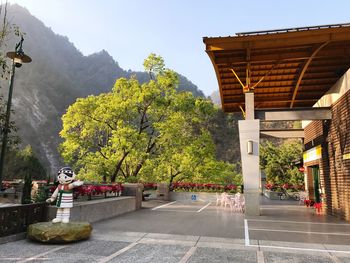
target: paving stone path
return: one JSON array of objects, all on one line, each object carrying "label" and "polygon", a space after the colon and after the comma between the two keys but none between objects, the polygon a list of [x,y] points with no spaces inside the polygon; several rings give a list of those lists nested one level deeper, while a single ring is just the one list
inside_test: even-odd
[{"label": "paving stone path", "polygon": [[21,240],[0,245],[0,262],[62,262],[66,263],[75,262],[121,262],[125,263],[158,262],[172,262],[176,263],[195,262],[217,262],[223,263],[228,262],[253,263],[281,263],[285,262],[298,263],[306,262],[311,263],[350,263],[350,246],[334,245],[306,244],[285,242],[265,241],[262,246],[258,240],[250,240],[250,245],[246,247],[244,239],[217,238],[213,237],[162,234],[135,232],[113,232],[109,235],[104,235],[95,234],[87,241],[65,245],[49,245],[34,243],[27,240]]},{"label": "paving stone path", "polygon": [[205,202],[178,202],[162,203],[157,201],[145,203],[143,209],[93,224],[94,229],[90,239],[82,242],[63,245],[48,245],[22,240],[0,244],[0,263],[7,262],[57,262],[61,263],[80,262],[90,262],[157,263],[170,262],[183,263],[187,262],[214,263],[236,262],[243,263],[329,263],[350,263],[350,224],[331,217],[315,215],[311,210],[285,202],[280,204],[263,201],[262,216],[255,218],[245,218],[243,214],[233,213],[227,208],[218,207],[213,204],[209,205]]}]

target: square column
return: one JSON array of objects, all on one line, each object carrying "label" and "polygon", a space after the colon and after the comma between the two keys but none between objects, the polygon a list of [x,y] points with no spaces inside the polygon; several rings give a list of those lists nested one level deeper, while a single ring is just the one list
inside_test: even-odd
[{"label": "square column", "polygon": [[240,147],[243,177],[245,202],[245,215],[257,216],[260,215],[260,179],[259,154],[260,132],[260,119],[254,119],[254,92],[245,92],[245,120],[238,121],[239,129]]},{"label": "square column", "polygon": [[260,191],[259,187],[260,183],[259,151],[260,129],[260,120],[241,120],[238,122],[239,130],[240,146],[242,167],[243,179],[244,184],[245,210],[245,214],[255,216],[260,215]]}]

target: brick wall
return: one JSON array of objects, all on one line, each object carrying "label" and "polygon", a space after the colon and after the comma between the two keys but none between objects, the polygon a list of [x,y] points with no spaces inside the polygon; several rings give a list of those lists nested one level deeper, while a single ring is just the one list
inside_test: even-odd
[{"label": "brick wall", "polygon": [[[305,166],[320,165],[320,173],[321,187],[324,187],[326,196],[326,204],[325,208],[327,213],[350,221],[350,159],[343,159],[344,154],[350,153],[350,93],[348,90],[332,107],[332,121],[315,121],[309,124],[305,129],[305,149],[307,150],[317,145],[322,145],[322,159],[312,163],[306,163]],[[308,178],[313,175],[308,174]]]},{"label": "brick wall", "polygon": [[[326,125],[326,121],[313,121],[304,129],[305,135],[304,143],[305,145],[305,150],[308,150],[320,144],[322,148],[322,159],[312,161],[304,164],[307,168],[307,178],[308,192],[310,200],[315,200],[314,195],[314,188],[313,177],[312,173],[311,166],[319,166],[320,180],[321,189],[325,191],[327,197],[327,171],[329,171],[329,167],[328,162],[323,162],[326,158],[325,154],[327,151],[325,150],[327,142],[326,141],[326,137],[324,136]],[[323,208],[322,212],[326,214],[328,205],[327,202],[323,202]]]}]

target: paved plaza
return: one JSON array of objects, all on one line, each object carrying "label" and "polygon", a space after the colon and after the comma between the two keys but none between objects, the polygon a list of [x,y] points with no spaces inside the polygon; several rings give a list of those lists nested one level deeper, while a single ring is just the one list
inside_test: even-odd
[{"label": "paved plaza", "polygon": [[151,201],[145,202],[143,209],[111,219],[95,223],[92,237],[87,241],[66,245],[44,245],[23,240],[0,245],[0,262],[154,262],[255,262],[259,263],[302,262],[318,263],[327,262],[345,263],[350,262],[350,224],[331,217],[316,215],[312,208],[298,206],[296,202],[280,201],[273,202],[262,200],[262,216],[246,218],[241,213],[234,213],[228,208],[216,207],[213,203],[203,202],[171,202]]}]

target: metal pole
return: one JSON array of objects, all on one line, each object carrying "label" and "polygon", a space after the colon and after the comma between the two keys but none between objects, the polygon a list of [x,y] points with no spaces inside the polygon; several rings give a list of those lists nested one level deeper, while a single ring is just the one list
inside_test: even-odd
[{"label": "metal pole", "polygon": [[3,169],[4,167],[5,156],[7,148],[7,141],[9,130],[10,120],[11,104],[13,88],[14,79],[15,71],[15,64],[13,59],[12,64],[12,68],[10,81],[8,98],[7,105],[6,113],[5,126],[4,124],[2,143],[0,161],[0,188],[2,188]]}]

